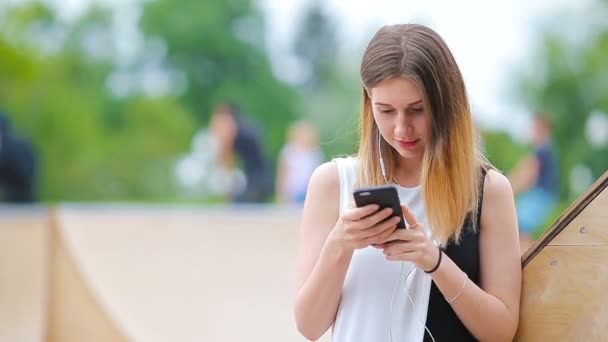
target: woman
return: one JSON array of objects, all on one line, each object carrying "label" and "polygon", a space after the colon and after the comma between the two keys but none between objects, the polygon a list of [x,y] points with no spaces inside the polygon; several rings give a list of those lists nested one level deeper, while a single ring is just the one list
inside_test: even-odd
[{"label": "woman", "polygon": [[[361,67],[363,97],[358,154],[354,157],[335,159],[318,167],[311,178],[302,218],[295,314],[298,329],[307,339],[316,340],[332,326],[332,341],[509,341],[513,339],[518,323],[521,281],[521,268],[516,217],[512,190],[506,177],[494,170],[476,148],[473,124],[463,79],[455,60],[441,37],[431,29],[418,25],[395,25],[382,27],[372,39],[364,54]],[[353,208],[352,191],[358,187],[391,183],[398,189],[408,229],[395,229],[397,218],[373,205]]]},{"label": "woman", "polygon": [[281,150],[279,156],[277,171],[276,188],[278,202],[300,205],[304,202],[309,180],[311,175],[317,166],[321,164],[323,160],[323,154],[319,144],[318,133],[315,126],[308,122],[304,121],[298,121],[291,124],[288,130],[288,140]]}]

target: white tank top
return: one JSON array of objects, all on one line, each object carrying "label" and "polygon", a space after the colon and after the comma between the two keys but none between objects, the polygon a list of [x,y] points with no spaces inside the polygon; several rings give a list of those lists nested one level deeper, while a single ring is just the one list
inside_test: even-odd
[{"label": "white tank top", "polygon": [[[354,251],[346,276],[339,307],[332,331],[332,342],[366,341],[383,342],[407,342],[423,341],[425,324],[432,278],[416,267],[404,282],[400,281],[400,287],[394,292],[400,277],[404,277],[414,267],[413,263],[405,262],[402,269],[402,262],[387,261],[381,250],[371,247]],[[340,212],[355,205],[352,194],[357,172],[357,159],[349,157],[334,159],[338,166],[340,182]],[[406,188],[396,185],[401,202],[408,205],[424,228],[430,234],[426,220],[420,187]],[[414,306],[408,298],[405,289],[408,291]],[[391,320],[392,322],[392,341],[391,340]]]}]

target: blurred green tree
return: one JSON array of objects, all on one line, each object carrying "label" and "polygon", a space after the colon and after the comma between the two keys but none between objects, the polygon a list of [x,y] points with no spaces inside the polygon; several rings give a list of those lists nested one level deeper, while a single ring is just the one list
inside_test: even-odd
[{"label": "blurred green tree", "polygon": [[292,43],[292,51],[308,74],[298,88],[305,98],[302,105],[303,111],[302,116],[317,125],[321,135],[321,143],[327,158],[356,152],[357,133],[361,96],[361,85],[358,73],[358,67],[359,61],[356,54],[345,51],[338,38],[338,29],[335,15],[329,12],[321,1],[312,1],[305,4],[302,13],[297,22],[297,28]]},{"label": "blurred green tree", "polygon": [[501,131],[484,131],[482,134],[482,139],[481,143],[485,154],[489,160],[497,169],[506,174],[512,169],[523,155],[527,152],[527,148],[513,140],[508,133]]},{"label": "blurred green tree", "polygon": [[112,11],[96,6],[72,23],[60,22],[52,9],[39,2],[25,2],[3,8],[0,15],[0,106],[5,108],[18,130],[33,141],[37,151],[40,168],[39,199],[46,202],[61,201],[145,200],[161,201],[173,198],[173,179],[170,174],[174,156],[187,148],[195,128],[191,114],[183,109],[175,100],[167,96],[153,98],[135,95],[120,99],[110,94],[106,81],[115,67],[113,58],[115,47],[111,29]]},{"label": "blurred green tree", "polygon": [[595,145],[591,143],[586,133],[591,113],[596,112],[605,119],[608,112],[608,64],[605,59],[608,54],[608,27],[605,20],[608,16],[608,1],[594,1],[581,10],[562,14],[552,17],[541,27],[540,38],[529,62],[519,70],[520,77],[514,83],[514,97],[519,99],[533,111],[538,109],[550,113],[554,122],[553,129],[554,139],[559,152],[562,196],[570,201],[579,194],[571,192],[570,183],[571,172],[576,165],[584,165],[591,170],[593,180],[608,170],[608,146]]},{"label": "blurred green tree", "polygon": [[307,71],[307,75],[301,85],[302,89],[312,92],[329,83],[338,76],[337,73],[338,70],[337,65],[339,59],[338,52],[338,45],[335,20],[327,11],[320,0],[317,0],[307,3],[297,25],[296,33],[293,42],[293,52],[303,67]]},{"label": "blurred green tree", "polygon": [[213,1],[183,0],[177,6],[174,1],[164,0],[144,2],[143,15],[139,24],[147,40],[160,39],[166,47],[166,59],[169,65],[182,73],[186,81],[186,89],[179,99],[195,114],[199,125],[205,125],[216,102],[227,99],[237,102],[248,115],[259,122],[264,132],[265,146],[272,160],[275,161],[288,123],[298,116],[298,95],[293,88],[277,79],[272,70],[266,47],[264,18],[251,0]]}]

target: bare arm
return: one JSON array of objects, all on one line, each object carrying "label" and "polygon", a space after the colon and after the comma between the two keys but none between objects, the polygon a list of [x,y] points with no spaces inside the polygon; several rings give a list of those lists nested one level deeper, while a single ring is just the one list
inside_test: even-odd
[{"label": "bare arm", "polygon": [[318,167],[311,177],[304,206],[300,233],[297,279],[297,292],[295,304],[295,317],[298,330],[309,340],[316,340],[322,336],[334,322],[341,297],[344,281],[354,250],[382,241],[394,231],[400,218],[396,217],[386,220],[393,212],[389,209],[379,210],[378,205],[370,205],[360,208],[354,208],[347,210],[339,216],[340,190],[338,171],[336,163],[330,162]]},{"label": "bare arm", "polygon": [[[451,305],[460,319],[476,338],[481,341],[512,341],[518,327],[521,286],[521,262],[515,209],[511,187],[506,177],[492,170],[487,173],[484,189],[480,233],[480,260],[481,288],[469,281],[463,291]],[[449,299],[454,298],[461,290],[465,279],[464,274],[455,263],[444,255],[441,266],[433,275],[433,279],[444,296]]]},{"label": "bare arm", "polygon": [[529,189],[533,186],[539,176],[539,163],[537,159],[534,155],[528,155],[521,160],[515,167],[511,173],[509,177],[512,187],[513,193],[516,195]]},{"label": "bare arm", "polygon": [[344,279],[353,253],[345,252],[326,239],[339,218],[339,179],[336,163],[325,163],[318,168],[311,177],[308,191],[304,206],[301,227],[299,246],[297,281],[298,291],[295,306],[296,323],[299,331],[307,338],[311,340],[316,340],[322,336],[333,323],[341,295]]}]

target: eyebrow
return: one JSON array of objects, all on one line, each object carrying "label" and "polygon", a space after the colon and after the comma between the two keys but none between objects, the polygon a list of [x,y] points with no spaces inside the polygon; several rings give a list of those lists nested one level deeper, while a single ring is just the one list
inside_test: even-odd
[{"label": "eyebrow", "polygon": [[[407,107],[413,106],[414,105],[421,104],[423,102],[421,98],[420,100],[418,100],[408,104]],[[384,103],[378,102],[373,103],[376,105],[392,107],[392,105]]]}]

